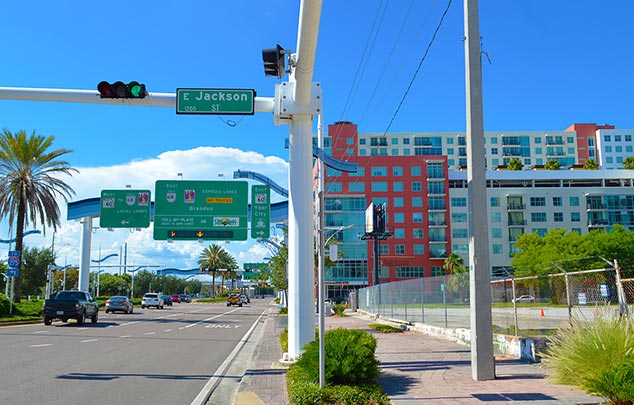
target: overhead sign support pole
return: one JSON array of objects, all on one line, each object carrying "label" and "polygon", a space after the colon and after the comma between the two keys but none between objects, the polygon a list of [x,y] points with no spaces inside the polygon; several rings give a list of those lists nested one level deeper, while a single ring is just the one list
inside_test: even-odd
[{"label": "overhead sign support pole", "polygon": [[[287,358],[296,360],[301,353],[301,347],[314,339],[313,278],[314,260],[313,237],[313,207],[312,194],[313,190],[312,161],[312,128],[313,116],[321,112],[321,88],[312,84],[322,0],[302,0],[301,5],[298,31],[297,52],[293,55],[295,64],[290,76],[290,81],[287,86],[279,85],[282,91],[288,90],[293,105],[289,106],[294,112],[290,115],[289,176],[289,191],[288,286],[289,295],[288,300],[289,330]],[[279,104],[284,97],[276,99]]]}]

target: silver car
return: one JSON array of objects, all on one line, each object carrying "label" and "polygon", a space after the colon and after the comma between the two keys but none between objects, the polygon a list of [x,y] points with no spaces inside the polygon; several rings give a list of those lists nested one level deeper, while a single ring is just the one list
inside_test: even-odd
[{"label": "silver car", "polygon": [[112,296],[106,301],[105,308],[105,312],[107,313],[111,312],[120,311],[127,313],[133,313],[134,307],[132,301],[126,296]]},{"label": "silver car", "polygon": [[148,308],[151,307],[155,307],[158,309],[163,309],[164,303],[164,302],[160,295],[156,293],[147,293],[143,296],[142,301],[142,309]]}]

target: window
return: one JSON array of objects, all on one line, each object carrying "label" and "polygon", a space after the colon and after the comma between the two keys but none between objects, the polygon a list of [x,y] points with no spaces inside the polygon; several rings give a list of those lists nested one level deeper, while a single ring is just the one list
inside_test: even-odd
[{"label": "window", "polygon": [[466,207],[467,205],[467,198],[465,197],[452,197],[451,200],[451,206],[454,207]]},{"label": "window", "polygon": [[499,154],[499,150],[496,146],[495,148],[491,148],[491,154],[495,155]]},{"label": "window", "polygon": [[395,197],[393,200],[394,207],[403,207],[404,205],[404,199],[401,197]]},{"label": "window", "polygon": [[359,156],[367,156],[367,150],[365,149],[359,149]]},{"label": "window", "polygon": [[[501,221],[501,214],[499,213],[491,213],[490,215],[491,219],[491,223],[500,223]],[[466,217],[466,214],[465,215]]]},{"label": "window", "polygon": [[371,170],[371,176],[387,176],[387,168],[385,167],[372,167]]},{"label": "window", "polygon": [[351,177],[364,177],[365,175],[365,167],[359,166],[358,165],[356,172],[352,172],[348,173],[348,176]]},{"label": "window", "polygon": [[325,173],[326,177],[339,177],[342,175],[341,171],[330,167],[326,167],[326,169]]},{"label": "window", "polygon": [[427,163],[428,178],[440,179],[444,178],[443,167],[442,163]]},{"label": "window", "polygon": [[352,148],[347,148],[346,151],[346,155],[352,156],[356,153],[354,153],[354,149]]},{"label": "window", "polygon": [[423,221],[423,217],[422,213],[418,212],[420,213],[413,213],[412,216],[412,222],[417,223],[422,223]]},{"label": "window", "polygon": [[530,205],[533,206],[544,206],[546,205],[546,201],[545,197],[530,197]]},{"label": "window", "polygon": [[609,153],[613,152],[612,151],[612,147],[608,145],[605,146],[605,151]]},{"label": "window", "polygon": [[626,145],[626,152],[629,153],[633,152],[633,150],[634,150],[632,145]]},{"label": "window", "polygon": [[395,166],[392,168],[392,172],[393,176],[395,176],[399,177],[403,175],[403,168],[399,166]]},{"label": "window", "polygon": [[349,137],[351,138],[346,138],[346,145],[354,145],[354,138],[353,138]]},{"label": "window", "polygon": [[[467,222],[467,214],[465,213],[451,213],[451,221],[454,223],[462,223]],[[500,215],[498,212],[498,221],[496,222],[500,222],[499,217],[500,219]],[[493,219],[493,215],[492,213],[492,217]]]},{"label": "window", "polygon": [[403,144],[405,145],[409,145],[410,143],[410,139],[408,138],[403,138]]},{"label": "window", "polygon": [[540,137],[535,137],[534,139],[534,143],[537,144],[541,144],[542,142],[542,138]]},{"label": "window", "polygon": [[412,200],[412,207],[422,207],[422,197],[413,197]]},{"label": "window", "polygon": [[389,245],[385,244],[380,244],[379,247],[379,254],[381,255],[385,255],[389,254]]},{"label": "window", "polygon": [[567,138],[567,143],[572,144],[574,143],[574,137],[570,136],[568,137]]},{"label": "window", "polygon": [[571,228],[571,232],[575,232],[579,234],[580,236],[581,234],[581,228]]},{"label": "window", "polygon": [[419,166],[412,166],[411,169],[411,175],[414,176],[421,176],[421,167]]},{"label": "window", "polygon": [[349,183],[349,192],[356,193],[361,193],[365,192],[365,183],[361,182],[353,182]]},{"label": "window", "polygon": [[606,142],[610,142],[611,140],[611,136],[609,135],[604,135],[604,141]]},{"label": "window", "polygon": [[555,212],[554,215],[554,221],[557,222],[563,222],[563,212]]},{"label": "window", "polygon": [[413,247],[413,251],[415,255],[423,255],[424,253],[424,245],[422,244],[414,244]]},{"label": "window", "polygon": [[491,197],[490,200],[490,206],[493,207],[499,207],[500,205],[500,198],[498,197]]},{"label": "window", "polygon": [[444,210],[446,209],[445,205],[445,201],[443,197],[429,197],[428,200],[428,206],[430,210]]},{"label": "window", "polygon": [[418,192],[422,191],[422,183],[420,182],[412,182],[411,185],[412,192]]},{"label": "window", "polygon": [[397,239],[404,239],[405,237],[405,232],[403,228],[396,228],[394,231],[394,237]]},{"label": "window", "polygon": [[424,277],[424,267],[420,266],[396,266],[396,278],[420,278]]},{"label": "window", "polygon": [[372,182],[371,184],[371,188],[372,192],[387,192],[388,190],[388,183],[386,182]]},{"label": "window", "polygon": [[468,238],[468,229],[464,228],[453,228],[452,231],[452,238]]},{"label": "window", "polygon": [[403,192],[403,182],[393,182],[393,191],[396,192]]},{"label": "window", "polygon": [[394,222],[397,223],[404,223],[404,214],[402,213],[395,213],[394,216]]},{"label": "window", "polygon": [[535,233],[541,237],[544,237],[547,233],[548,229],[544,228],[533,228],[532,231],[532,233]]},{"label": "window", "polygon": [[414,228],[413,231],[413,238],[416,239],[421,239],[424,237],[424,233],[422,228]]},{"label": "window", "polygon": [[632,135],[627,135],[626,133],[625,137],[625,141],[627,142],[631,142],[632,140]]},{"label": "window", "polygon": [[447,155],[452,155],[456,152],[454,152],[454,148],[447,148]]},{"label": "window", "polygon": [[580,213],[578,212],[572,212],[570,213],[571,221],[574,222],[580,222]]},{"label": "window", "polygon": [[326,188],[326,192],[329,192],[338,193],[342,192],[342,183],[340,182],[329,182],[325,184]]},{"label": "window", "polygon": [[395,244],[395,254],[400,255],[404,255],[406,250],[405,249],[405,245],[401,244],[397,244],[396,246]]},{"label": "window", "polygon": [[552,198],[553,204],[553,206],[562,206],[562,197],[554,197]]},{"label": "window", "polygon": [[579,206],[579,197],[570,197],[569,200],[570,206]]},{"label": "window", "polygon": [[403,155],[405,156],[409,156],[411,153],[409,148],[404,148],[403,151]]},{"label": "window", "polygon": [[396,138],[391,138],[391,144],[394,145],[398,145],[398,140],[400,139]]},{"label": "window", "polygon": [[428,194],[433,194],[440,195],[445,194],[444,185],[444,183],[435,181],[431,181],[427,183],[428,187]]},{"label": "window", "polygon": [[531,215],[531,221],[534,222],[547,222],[547,217],[545,212],[532,212]]},{"label": "window", "polygon": [[493,254],[498,255],[504,254],[503,253],[503,245],[499,244],[493,244],[492,246]]},{"label": "window", "polygon": [[498,239],[502,238],[502,229],[500,228],[492,228],[491,231],[491,235],[493,239]]},{"label": "window", "polygon": [[452,252],[462,256],[468,256],[469,252],[469,245],[467,244],[453,244],[452,248]]},{"label": "window", "polygon": [[441,276],[445,275],[445,270],[443,266],[432,266],[431,269],[431,276],[434,277]]},{"label": "window", "polygon": [[543,153],[543,149],[540,147],[536,147],[535,150],[535,154],[537,155],[541,155]]},{"label": "window", "polygon": [[366,139],[364,138],[360,138],[359,140],[359,144],[362,145],[366,145]]}]

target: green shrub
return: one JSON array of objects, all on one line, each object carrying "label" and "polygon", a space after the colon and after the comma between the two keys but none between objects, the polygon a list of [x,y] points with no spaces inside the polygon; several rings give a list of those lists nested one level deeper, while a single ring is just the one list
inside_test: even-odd
[{"label": "green shrub", "polygon": [[10,306],[10,302],[7,296],[3,295],[0,295],[0,316],[8,315]]},{"label": "green shrub", "polygon": [[282,350],[283,354],[284,353],[288,352],[288,328],[285,328],[281,334],[280,335],[280,343]]},{"label": "green shrub", "polygon": [[283,307],[279,309],[278,313],[281,314],[288,314],[288,307]]},{"label": "green shrub", "polygon": [[346,308],[346,304],[342,302],[340,303],[335,304],[334,310],[336,315],[339,316],[344,316],[344,312]]},{"label": "green shrub", "polygon": [[[631,318],[621,317],[606,306],[592,321],[573,318],[570,324],[559,330],[549,339],[548,348],[543,357],[545,366],[551,371],[551,380],[557,383],[578,387],[588,393],[608,397],[616,401],[625,399],[632,393],[632,387],[613,385],[624,375],[632,375],[628,368],[634,354],[634,322]],[[629,360],[624,364],[624,358]]]},{"label": "green shrub", "polygon": [[[375,338],[363,330],[338,328],[326,332],[324,336],[325,376],[327,384],[355,384],[373,381],[379,375],[378,361],[374,355],[377,343]],[[304,346],[304,352],[294,366],[303,368],[314,382],[319,380],[319,343],[317,339]]]},{"label": "green shrub", "polygon": [[630,404],[634,403],[634,355],[613,368],[602,371],[596,376],[591,376],[584,381],[584,385],[589,393],[603,398],[607,398],[612,403],[617,404],[626,402]]},{"label": "green shrub", "polygon": [[368,327],[374,330],[381,331],[379,332],[386,333],[402,333],[404,329],[394,327],[389,325],[377,323],[373,323],[375,324],[369,324]]},{"label": "green shrub", "polygon": [[15,303],[13,307],[13,313],[16,315],[28,317],[38,317],[43,315],[43,300],[30,301],[22,299],[20,303]]}]

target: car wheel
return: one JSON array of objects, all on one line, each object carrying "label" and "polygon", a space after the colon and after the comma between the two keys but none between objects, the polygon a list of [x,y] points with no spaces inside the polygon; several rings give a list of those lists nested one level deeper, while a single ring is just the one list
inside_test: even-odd
[{"label": "car wheel", "polygon": [[142,309],[145,309],[147,307],[143,306],[142,305]]},{"label": "car wheel", "polygon": [[65,323],[69,320],[66,318],[61,318],[62,322]]},{"label": "car wheel", "polygon": [[52,318],[48,316],[45,316],[44,319],[44,324],[47,325],[47,326],[52,324]]},{"label": "car wheel", "polygon": [[105,310],[105,313],[108,314],[109,312],[109,310]]},{"label": "car wheel", "polygon": [[98,312],[95,312],[91,317],[91,323],[94,324],[98,322]]},{"label": "car wheel", "polygon": [[237,305],[240,307],[242,307],[242,303],[241,303]]},{"label": "car wheel", "polygon": [[77,318],[77,323],[79,326],[83,326],[85,322],[85,314],[82,312]]}]

